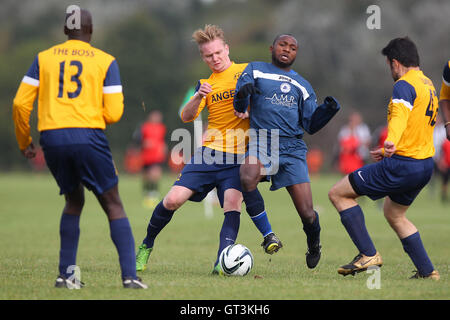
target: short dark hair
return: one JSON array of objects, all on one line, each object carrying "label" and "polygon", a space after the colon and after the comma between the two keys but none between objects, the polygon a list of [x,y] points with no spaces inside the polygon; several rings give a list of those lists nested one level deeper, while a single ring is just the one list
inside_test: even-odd
[{"label": "short dark hair", "polygon": [[417,48],[413,41],[408,37],[404,37],[402,38],[396,38],[390,41],[386,47],[382,49],[381,53],[387,57],[391,63],[394,58],[399,62],[406,67],[418,67],[420,64],[419,54],[418,53]]},{"label": "short dark hair", "polygon": [[276,43],[281,37],[288,36],[292,38],[298,43],[298,42],[294,35],[289,33],[281,33],[283,34],[278,34],[273,41],[272,46],[275,46]]}]

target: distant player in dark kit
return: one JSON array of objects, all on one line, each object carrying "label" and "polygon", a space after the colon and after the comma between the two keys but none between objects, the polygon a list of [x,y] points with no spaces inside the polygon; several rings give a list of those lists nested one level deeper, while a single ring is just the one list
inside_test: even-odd
[{"label": "distant player in dark kit", "polygon": [[272,182],[271,191],[285,187],[289,193],[302,222],[304,231],[307,237],[307,244],[306,263],[309,268],[316,268],[321,256],[320,226],[318,213],[313,209],[313,203],[306,158],[307,148],[305,143],[302,139],[304,131],[313,134],[319,130],[336,114],[340,107],[336,100],[331,97],[326,97],[324,104],[318,106],[316,102],[316,96],[311,86],[307,81],[291,68],[297,56],[298,44],[296,39],[291,35],[278,35],[270,48],[272,55],[272,63],[258,62],[250,62],[239,79],[236,86],[236,97],[234,101],[234,107],[239,118],[247,118],[247,108],[250,104],[249,112],[251,132],[248,152],[240,170],[240,178],[247,205],[259,207],[264,211],[264,203],[263,198],[254,194],[259,182],[269,178]]},{"label": "distant player in dark kit", "polygon": [[87,11],[78,9],[73,12],[80,15],[80,26],[72,26],[68,22],[71,15],[67,15],[64,33],[68,36],[68,40],[38,54],[21,83],[13,103],[13,116],[17,140],[21,151],[26,158],[34,158],[35,148],[31,138],[29,121],[34,101],[38,95],[38,129],[40,133],[40,143],[43,149],[47,164],[65,198],[65,204],[60,222],[60,236],[59,275],[54,286],[64,288],[80,288],[83,284],[72,275],[75,269],[80,230],[79,225],[80,217],[84,204],[84,186],[93,192],[108,217],[111,237],[118,252],[124,288],[148,288],[136,276],[134,238],[118,192],[118,178],[104,130],[107,125],[119,121],[123,112],[123,96],[118,64],[114,57],[90,45],[93,28],[91,14]]},{"label": "distant player in dark kit", "polygon": [[359,252],[351,262],[338,268],[338,273],[345,276],[363,271],[370,267],[380,267],[383,263],[380,253],[376,249],[366,229],[363,211],[356,201],[358,197],[365,195],[374,200],[385,197],[384,216],[401,241],[404,250],[410,257],[417,270],[412,278],[430,278],[438,281],[440,277],[427,255],[417,228],[406,217],[407,210],[421,190],[429,181],[432,175],[434,150],[433,135],[438,109],[438,102],[432,81],[424,75],[419,66],[419,56],[416,46],[408,37],[392,39],[382,52],[385,57],[395,83],[387,114],[388,132],[383,147],[370,152],[372,156],[378,162],[364,166],[346,176],[333,186],[329,193],[329,199],[340,214],[341,221]]}]

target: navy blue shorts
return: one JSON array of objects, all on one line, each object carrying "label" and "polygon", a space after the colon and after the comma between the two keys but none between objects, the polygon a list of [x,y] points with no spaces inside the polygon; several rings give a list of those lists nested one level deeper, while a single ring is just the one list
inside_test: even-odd
[{"label": "navy blue shorts", "polygon": [[249,150],[247,154],[257,157],[260,162],[265,166],[267,176],[264,181],[271,181],[271,185],[270,190],[274,191],[281,188],[297,184],[306,183],[310,182],[306,159],[307,147],[304,141],[299,137],[288,138],[280,137],[278,143],[259,144],[255,139],[249,141]]},{"label": "navy blue shorts", "polygon": [[103,130],[99,129],[81,128],[67,128],[61,129],[42,131],[40,135],[40,145],[42,146],[46,162],[60,189],[60,194],[65,194],[74,191],[81,183],[90,190],[99,195],[113,187],[118,183],[118,177],[107,140]]},{"label": "navy blue shorts", "polygon": [[195,154],[185,166],[174,184],[175,185],[183,186],[195,192],[189,200],[199,202],[203,200],[212,189],[217,188],[217,195],[219,199],[221,207],[223,207],[224,195],[226,189],[235,189],[241,192],[241,186],[239,173],[240,163],[237,155],[217,151],[206,147],[203,147],[196,150]]},{"label": "navy blue shorts", "polygon": [[355,192],[360,195],[365,195],[374,200],[388,196],[393,201],[402,205],[409,206],[414,200],[422,189],[429,181],[432,175],[433,169],[433,159],[429,158],[421,160],[395,155],[389,158],[384,158],[379,162],[367,165],[349,174],[349,180]]}]

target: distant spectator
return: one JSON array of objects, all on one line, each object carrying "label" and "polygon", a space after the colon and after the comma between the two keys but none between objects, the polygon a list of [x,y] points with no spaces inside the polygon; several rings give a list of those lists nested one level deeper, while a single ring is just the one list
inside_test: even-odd
[{"label": "distant spectator", "polygon": [[[433,133],[433,140],[435,148],[435,154],[433,157],[435,164],[435,174],[434,176],[438,175],[442,178],[441,191],[441,198],[442,202],[447,202],[447,186],[449,177],[450,167],[450,142],[446,138],[446,130],[441,118],[438,114],[436,121],[436,125],[435,129]],[[433,178],[431,182],[435,182]]]},{"label": "distant spectator", "polygon": [[375,140],[375,148],[381,148],[384,146],[384,142],[386,139],[388,133],[388,129],[387,125],[383,125],[376,130],[375,131],[373,135],[373,139]]},{"label": "distant spectator", "polygon": [[339,171],[343,174],[347,174],[363,166],[369,154],[369,146],[371,137],[369,128],[362,120],[361,115],[357,112],[352,112],[349,117],[348,122],[340,131],[338,134],[339,148]]},{"label": "distant spectator", "polygon": [[320,171],[321,168],[323,164],[323,153],[320,149],[316,148],[311,148],[307,153],[307,163],[309,172],[313,175],[317,175]]},{"label": "distant spectator", "polygon": [[159,201],[159,182],[162,176],[162,166],[166,159],[167,151],[167,146],[165,142],[166,128],[163,122],[163,114],[158,110],[154,110],[150,112],[146,121],[137,132],[138,137],[134,137],[140,141],[143,178],[144,206],[150,208],[154,208]]},{"label": "distant spectator", "polygon": [[441,160],[439,163],[439,167],[442,174],[442,180],[441,195],[441,199],[444,203],[448,201],[447,193],[447,189],[448,183],[450,176],[450,140],[444,140],[441,151]]}]

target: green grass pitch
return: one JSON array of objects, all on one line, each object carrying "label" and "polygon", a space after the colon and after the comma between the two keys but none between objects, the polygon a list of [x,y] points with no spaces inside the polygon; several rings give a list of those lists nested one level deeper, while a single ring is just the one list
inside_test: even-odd
[{"label": "green grass pitch", "polygon": [[[85,287],[81,290],[61,290],[53,287],[57,274],[59,243],[59,221],[64,202],[50,174],[2,173],[0,177],[0,300],[95,299],[224,300],[278,300],[367,299],[446,300],[450,298],[449,264],[450,260],[450,206],[440,203],[438,195],[438,181],[424,189],[410,209],[407,217],[418,227],[430,258],[441,275],[441,281],[410,280],[414,266],[403,250],[400,242],[385,220],[378,203],[363,198],[360,203],[364,211],[368,229],[378,250],[382,255],[384,263],[376,278],[378,287],[370,289],[375,274],[361,273],[355,276],[342,277],[335,272],[339,266],[349,262],[358,253],[340,222],[339,217],[327,198],[328,189],[340,178],[334,174],[311,177],[315,208],[319,211],[322,230],[322,258],[316,270],[309,270],[305,263],[306,242],[301,222],[286,191],[269,192],[267,183],[260,186],[273,229],[283,242],[284,248],[272,256],[264,254],[260,245],[262,238],[243,209],[237,242],[246,245],[254,254],[254,268],[247,276],[234,278],[210,276],[218,245],[218,236],[223,217],[220,207],[215,207],[212,219],[205,218],[203,203],[189,202],[178,211],[171,222],[158,236],[147,270],[139,274],[149,286],[149,290],[124,290],[121,285],[118,257],[109,235],[107,219],[93,195],[86,192],[86,203],[81,221],[81,232],[77,261]],[[122,199],[133,229],[137,247],[144,237],[151,212],[142,206],[140,176],[121,175],[119,186]],[[161,187],[163,193],[167,192],[175,176],[164,176]]]}]

